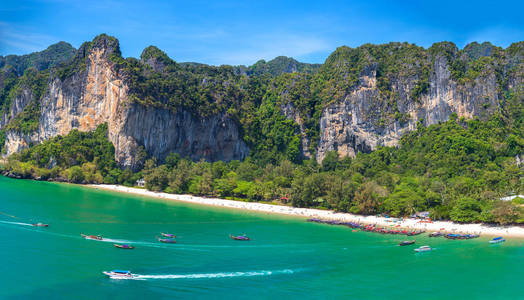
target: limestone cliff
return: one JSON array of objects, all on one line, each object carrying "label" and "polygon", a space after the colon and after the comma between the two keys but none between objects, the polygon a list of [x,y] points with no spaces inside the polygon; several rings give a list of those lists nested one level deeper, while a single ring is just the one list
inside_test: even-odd
[{"label": "limestone cliff", "polygon": [[[328,151],[336,151],[342,156],[354,156],[359,152],[369,152],[380,146],[395,146],[404,134],[415,129],[419,124],[426,126],[447,120],[455,112],[458,117],[487,119],[492,113],[504,111],[505,94],[524,85],[524,42],[503,49],[490,45],[473,43],[460,50],[450,43],[438,43],[427,49],[408,44],[366,45],[356,48],[341,47],[330,56],[322,66],[301,65],[304,69],[302,73],[296,68],[281,68],[289,59],[253,66],[258,71],[251,75],[229,66],[214,67],[196,64],[178,64],[157,48],[152,46],[145,49],[140,60],[121,57],[118,40],[103,34],[80,48],[70,63],[50,70],[44,78],[48,82],[36,90],[33,81],[18,82],[15,89],[5,92],[13,81],[5,68],[0,75],[0,140],[5,136],[4,152],[8,155],[57,135],[64,135],[74,129],[91,132],[101,123],[108,123],[108,137],[115,147],[115,158],[122,167],[139,168],[146,154],[162,160],[172,151],[194,160],[241,160],[248,156],[250,150],[244,139],[247,135],[251,145],[261,139],[261,132],[245,132],[258,126],[253,116],[267,99],[282,96],[277,100],[281,113],[298,125],[290,129],[300,138],[303,157],[322,160]],[[11,125],[18,119],[30,118],[37,110],[37,127],[24,130]],[[271,138],[281,138],[273,132]]]},{"label": "limestone cliff", "polygon": [[[73,129],[84,131],[93,131],[100,123],[108,123],[108,137],[115,147],[115,159],[124,167],[137,168],[142,162],[135,159],[142,146],[148,154],[163,159],[171,152],[176,152],[193,159],[222,160],[243,159],[248,153],[248,148],[240,138],[236,124],[223,115],[216,115],[208,118],[200,119],[185,111],[172,112],[162,108],[148,107],[129,101],[128,96],[129,87],[123,75],[118,72],[110,58],[112,55],[119,54],[118,41],[106,36],[100,36],[91,43],[84,44],[78,52],[76,59],[81,62],[78,69],[69,77],[51,76],[46,92],[40,102],[40,113],[38,131],[28,134],[9,130],[6,135],[6,154],[9,155],[26,147],[58,135],[64,135]],[[15,99],[10,114],[15,116],[27,103],[32,96],[24,93]],[[3,117],[2,121],[7,122],[9,118]]]},{"label": "limestone cliff", "polygon": [[[427,90],[417,98],[413,97],[412,92],[419,79],[416,75],[406,76],[395,76],[390,79],[392,93],[396,101],[392,105],[377,86],[377,64],[370,64],[362,71],[357,86],[339,100],[323,108],[320,120],[320,138],[317,149],[317,160],[321,161],[328,151],[337,151],[340,156],[355,156],[357,152],[369,152],[380,146],[395,146],[406,132],[416,129],[418,121],[425,126],[448,120],[452,113],[456,113],[458,117],[486,119],[490,115],[500,110],[503,102],[502,90],[508,90],[524,84],[521,64],[520,71],[510,73],[507,67],[503,73],[489,65],[474,79],[459,83],[452,76],[450,69],[450,62],[445,55],[438,54],[428,59],[429,74]],[[509,86],[502,86],[503,77]]]}]

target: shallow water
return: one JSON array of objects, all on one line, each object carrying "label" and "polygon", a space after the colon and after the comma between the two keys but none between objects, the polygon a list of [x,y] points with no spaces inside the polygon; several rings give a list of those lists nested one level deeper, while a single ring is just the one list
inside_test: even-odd
[{"label": "shallow water", "polygon": [[[227,299],[300,297],[306,299],[395,299],[420,297],[426,299],[453,298],[457,299],[484,298],[516,299],[523,298],[524,253],[523,240],[510,240],[500,245],[489,245],[486,238],[464,241],[452,241],[441,238],[416,237],[416,246],[429,245],[437,249],[427,253],[413,253],[414,246],[398,247],[398,243],[407,237],[357,232],[345,227],[308,223],[304,219],[189,204],[116,193],[71,185],[0,178],[0,256],[2,260],[0,267],[0,298],[27,299],[134,299],[138,298],[181,299]],[[120,280],[107,278],[100,272],[114,269],[127,269],[138,275],[134,280]],[[177,234],[177,244],[162,244],[155,240],[161,231]],[[244,234],[252,238],[250,242],[232,241],[228,234]],[[99,234],[108,239],[103,241],[85,240],[79,234]],[[128,250],[112,247],[115,242],[133,244],[137,249]],[[49,228],[27,226],[33,222],[50,223]]]}]

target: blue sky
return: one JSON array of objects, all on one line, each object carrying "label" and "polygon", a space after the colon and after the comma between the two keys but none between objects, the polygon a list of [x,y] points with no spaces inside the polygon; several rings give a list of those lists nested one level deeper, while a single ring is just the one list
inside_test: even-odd
[{"label": "blue sky", "polygon": [[392,41],[405,41],[426,47],[437,41],[451,41],[461,47],[472,41],[489,41],[498,46],[506,47],[513,42],[524,40],[524,1],[397,1],[262,1],[213,1],[111,0],[101,1],[81,0],[1,0],[0,5],[0,55],[28,53],[41,50],[58,41],[66,41],[77,47],[101,33],[106,33],[119,38],[123,55],[137,57],[147,45],[156,45],[177,61],[192,61],[217,65],[224,64],[252,64],[260,59],[268,60],[280,55],[291,56],[303,62],[321,63],[339,46],[345,45],[355,47],[365,43],[386,43]]}]

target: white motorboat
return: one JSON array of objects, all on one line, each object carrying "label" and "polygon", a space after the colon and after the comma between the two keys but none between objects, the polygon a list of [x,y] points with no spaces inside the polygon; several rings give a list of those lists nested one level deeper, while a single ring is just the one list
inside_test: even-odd
[{"label": "white motorboat", "polygon": [[129,271],[125,270],[113,270],[111,271],[105,271],[102,273],[113,279],[124,279],[133,278],[137,276]]},{"label": "white motorboat", "polygon": [[496,244],[500,243],[505,242],[505,239],[502,237],[497,237],[488,242],[491,244]]},{"label": "white motorboat", "polygon": [[433,249],[429,246],[422,246],[413,250],[416,252],[425,252],[430,251]]}]

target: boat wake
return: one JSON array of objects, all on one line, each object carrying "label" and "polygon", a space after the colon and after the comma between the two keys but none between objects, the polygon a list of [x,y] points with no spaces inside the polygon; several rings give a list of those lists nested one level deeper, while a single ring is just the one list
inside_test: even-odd
[{"label": "boat wake", "polygon": [[154,279],[195,279],[218,278],[241,277],[268,276],[272,275],[289,274],[293,274],[295,271],[288,269],[283,270],[267,271],[263,270],[259,271],[235,272],[208,273],[192,274],[177,274],[155,275],[145,275],[137,274],[132,278],[128,278],[131,279],[141,280]]},{"label": "boat wake", "polygon": [[29,223],[17,222],[4,221],[0,221],[2,223],[16,225],[29,226],[33,226],[33,225]]},{"label": "boat wake", "polygon": [[103,240],[94,240],[96,241],[105,242],[114,243],[129,244],[133,243],[133,241],[117,239],[105,238],[101,239]]}]

